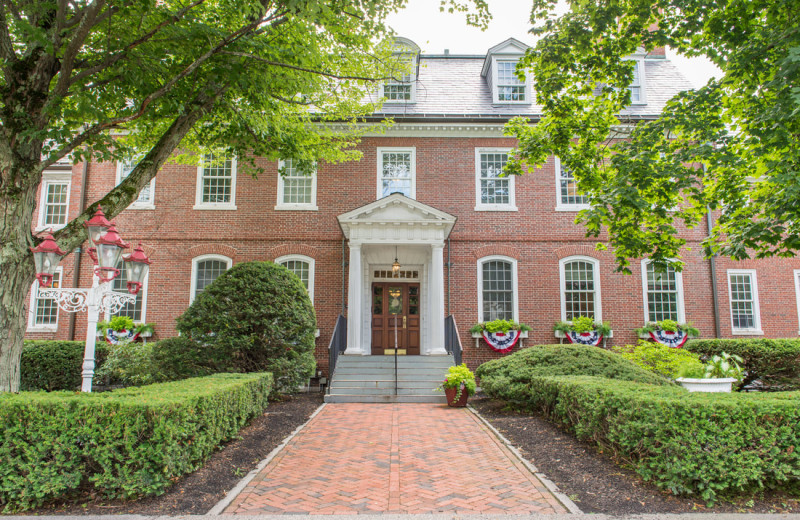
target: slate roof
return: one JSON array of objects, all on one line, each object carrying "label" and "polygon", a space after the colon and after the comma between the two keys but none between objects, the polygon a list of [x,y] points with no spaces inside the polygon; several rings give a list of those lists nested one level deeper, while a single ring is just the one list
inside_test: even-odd
[{"label": "slate roof", "polygon": [[[486,56],[430,55],[421,54],[420,59],[415,103],[386,103],[373,117],[393,117],[396,121],[437,120],[493,120],[504,121],[508,118],[521,115],[534,119],[541,114],[541,107],[535,104],[495,104],[486,78],[481,76],[481,69]],[[647,104],[630,106],[622,114],[638,118],[654,117],[660,114],[668,100],[680,91],[693,88],[691,84],[672,63],[665,59],[645,59],[645,87]]]}]

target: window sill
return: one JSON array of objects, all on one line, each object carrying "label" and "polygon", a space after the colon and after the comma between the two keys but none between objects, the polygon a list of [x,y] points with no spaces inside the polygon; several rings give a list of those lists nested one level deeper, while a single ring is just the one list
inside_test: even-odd
[{"label": "window sill", "polygon": [[274,210],[279,211],[318,211],[318,206],[314,205],[296,204],[298,205],[284,204],[281,204],[274,206]]},{"label": "window sill", "polygon": [[42,225],[38,226],[33,230],[36,232],[41,232],[50,230],[53,231],[59,230],[65,227],[67,225],[65,224],[62,224],[58,225]]},{"label": "window sill", "polygon": [[[565,339],[566,337],[565,333],[560,331],[554,331],[554,336],[559,339]],[[613,338],[613,331],[612,329],[607,336],[603,336],[606,338]]]},{"label": "window sill", "polygon": [[[520,338],[523,339],[527,339],[528,337],[528,331],[524,331],[520,333]],[[482,333],[471,333],[471,337],[474,338],[481,338],[483,337]]]},{"label": "window sill", "polygon": [[555,207],[555,211],[560,212],[578,212],[582,210],[589,209],[591,208],[591,205],[585,204],[580,205],[558,205]]},{"label": "window sill", "polygon": [[533,103],[530,101],[504,101],[496,100],[493,102],[493,106],[497,106],[500,107],[510,105],[530,105]]},{"label": "window sill", "polygon": [[151,203],[134,203],[129,206],[125,209],[136,210],[153,210],[155,209],[155,205]]},{"label": "window sill", "polygon": [[52,333],[57,332],[59,326],[55,325],[50,326],[31,326],[27,327],[26,332],[32,332],[37,333],[41,332]]},{"label": "window sill", "polygon": [[193,206],[193,210],[224,210],[222,211],[231,210],[235,210],[237,209],[236,205],[228,204],[218,204],[214,205],[210,204],[197,204]]},{"label": "window sill", "polygon": [[517,206],[503,205],[476,205],[473,211],[506,212],[517,212],[518,210]]},{"label": "window sill", "polygon": [[763,336],[764,334],[765,333],[761,330],[749,329],[744,329],[736,330],[738,329],[733,329],[732,331],[732,335],[759,335]]}]

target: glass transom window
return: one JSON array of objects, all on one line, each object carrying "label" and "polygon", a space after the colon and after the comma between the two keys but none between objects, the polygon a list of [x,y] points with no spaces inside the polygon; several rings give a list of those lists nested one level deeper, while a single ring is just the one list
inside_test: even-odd
[{"label": "glass transom window", "polygon": [[209,204],[230,204],[232,200],[233,172],[233,162],[231,158],[212,154],[207,154],[204,159],[202,173],[202,185],[201,202]]},{"label": "glass transom window", "polygon": [[511,262],[499,260],[491,260],[483,263],[481,267],[482,271],[482,321],[491,321],[500,319],[509,320],[514,320],[514,307],[513,302],[514,292],[513,269]]},{"label": "glass transom window", "polygon": [[315,172],[311,171],[307,172],[300,170],[292,159],[287,159],[283,161],[283,167],[284,173],[281,177],[282,191],[282,198],[281,203],[288,205],[312,205],[314,202],[314,180]]},{"label": "glass transom window", "polygon": [[44,196],[44,202],[42,224],[45,226],[62,226],[66,224],[68,211],[68,202],[69,182],[47,182],[44,187],[45,191]]},{"label": "glass transom window", "polygon": [[679,312],[679,297],[677,273],[672,267],[667,267],[665,271],[657,271],[654,264],[647,263],[647,295],[648,317],[648,322],[656,322],[666,320],[680,321]]},{"label": "glass transom window", "polygon": [[380,196],[384,197],[394,193],[400,193],[410,198],[413,198],[413,155],[411,151],[381,151],[380,156],[381,161],[380,168]]},{"label": "glass transom window", "polygon": [[596,300],[594,263],[580,260],[564,263],[564,299],[566,315],[564,319],[569,320],[582,316],[596,319],[595,312]]},{"label": "glass transom window", "polygon": [[744,330],[758,329],[756,313],[755,300],[752,277],[750,273],[730,273],[729,275],[731,312],[733,329]]},{"label": "glass transom window", "polygon": [[511,101],[526,101],[526,88],[525,83],[518,78],[515,73],[517,61],[497,61],[497,85],[498,101],[504,102]]},{"label": "glass transom window", "polygon": [[511,196],[511,179],[507,177],[501,177],[503,170],[508,158],[507,153],[485,153],[480,153],[480,171],[480,203],[488,205],[509,205],[512,203]]}]

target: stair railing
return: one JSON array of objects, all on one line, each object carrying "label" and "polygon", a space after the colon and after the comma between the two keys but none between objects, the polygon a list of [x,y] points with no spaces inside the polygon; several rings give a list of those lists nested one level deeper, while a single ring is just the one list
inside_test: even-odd
[{"label": "stair railing", "polygon": [[455,365],[460,365],[462,362],[462,353],[463,349],[454,316],[450,315],[445,318],[445,348],[448,353],[449,354],[453,355]]},{"label": "stair railing", "polygon": [[339,315],[329,344],[329,371],[328,378],[329,380],[327,392],[330,393],[332,379],[334,374],[336,365],[338,360],[338,356],[346,350],[347,342],[347,319],[343,315]]}]

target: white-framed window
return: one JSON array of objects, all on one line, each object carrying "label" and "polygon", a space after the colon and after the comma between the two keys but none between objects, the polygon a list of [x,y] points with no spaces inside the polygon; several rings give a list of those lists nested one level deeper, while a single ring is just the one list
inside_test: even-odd
[{"label": "white-framed window", "polygon": [[798,314],[798,335],[800,335],[800,270],[794,270],[793,273],[795,287],[796,293],[796,299]]},{"label": "white-framed window", "polygon": [[278,174],[278,198],[275,210],[317,210],[316,199],[317,177],[316,167],[311,171],[305,172],[299,169],[291,158],[279,161],[279,167],[285,174]]},{"label": "white-framed window", "polygon": [[[117,312],[106,316],[106,320],[118,316],[125,316],[130,318],[137,324],[145,323],[146,319],[146,306],[149,276],[149,271],[142,282],[142,286],[136,296],[135,302],[126,304]],[[117,268],[120,269],[120,273],[112,282],[112,287],[114,291],[128,293],[127,282],[127,272],[125,268],[124,261],[120,261]]]},{"label": "white-framed window", "polygon": [[236,158],[222,155],[209,153],[204,156],[198,167],[195,209],[208,209],[231,210],[236,210],[235,200],[237,169]]},{"label": "white-framed window", "polygon": [[577,211],[590,208],[589,197],[579,192],[577,183],[572,173],[566,166],[562,164],[559,158],[554,158],[556,178],[557,200],[556,211]]},{"label": "white-framed window", "polygon": [[314,299],[314,280],[315,260],[309,257],[302,255],[286,255],[276,259],[275,263],[283,266],[300,278],[307,290],[312,304]]},{"label": "white-framed window", "polygon": [[596,321],[602,321],[602,316],[599,271],[599,261],[591,257],[579,256],[572,256],[559,260],[561,302],[561,316],[563,321],[570,321],[578,317],[589,317]]},{"label": "white-framed window", "polygon": [[488,256],[478,260],[477,268],[478,288],[478,306],[479,316],[478,320],[483,322],[501,319],[518,321],[518,295],[517,260],[503,256]]},{"label": "white-framed window", "polygon": [[643,58],[635,58],[630,60],[634,62],[633,77],[631,84],[627,87],[631,94],[631,104],[646,104],[645,85],[645,66]]},{"label": "white-framed window", "polygon": [[523,103],[527,104],[531,103],[528,82],[520,80],[516,74],[517,59],[501,59],[495,58],[493,67],[494,75],[493,79],[494,89],[493,97],[495,103]]},{"label": "white-framed window", "polygon": [[644,303],[644,315],[645,323],[662,321],[668,319],[681,323],[685,322],[682,274],[669,265],[662,271],[656,270],[655,265],[646,259],[642,261],[642,276]]},{"label": "white-framed window", "polygon": [[192,261],[192,267],[190,291],[190,303],[209,285],[221,274],[228,270],[232,265],[232,259],[222,255],[209,254],[196,257]]},{"label": "white-framed window", "polygon": [[[153,178],[148,185],[144,186],[139,193],[138,197],[129,207],[129,209],[154,209],[155,178]],[[129,159],[117,163],[117,174],[116,183],[118,184],[128,177],[138,163],[140,157]]]},{"label": "white-framed window", "polygon": [[[56,331],[58,324],[58,319],[59,311],[57,303],[54,298],[39,296],[39,283],[37,279],[32,285],[29,309],[28,331]],[[61,283],[63,275],[63,267],[58,267],[54,273],[50,288],[56,289],[61,288]]]},{"label": "white-framed window", "polygon": [[378,168],[377,183],[377,199],[383,198],[393,193],[398,192],[414,200],[416,196],[416,147],[409,148],[377,148],[377,164]]},{"label": "white-framed window", "polygon": [[761,327],[756,271],[752,269],[730,269],[727,271],[732,330],[732,334],[763,334]]},{"label": "white-framed window", "polygon": [[515,180],[513,175],[503,176],[503,169],[508,160],[508,148],[478,148],[475,155],[476,171],[476,211],[517,211],[515,200]]},{"label": "white-framed window", "polygon": [[42,180],[39,208],[39,214],[36,231],[48,229],[59,229],[63,227],[67,224],[69,215],[69,202],[71,173],[51,173],[45,172]]},{"label": "white-framed window", "polygon": [[381,86],[381,94],[386,103],[415,103],[416,61],[415,56],[409,54],[400,56],[397,70],[393,71],[391,77],[384,81]]}]

